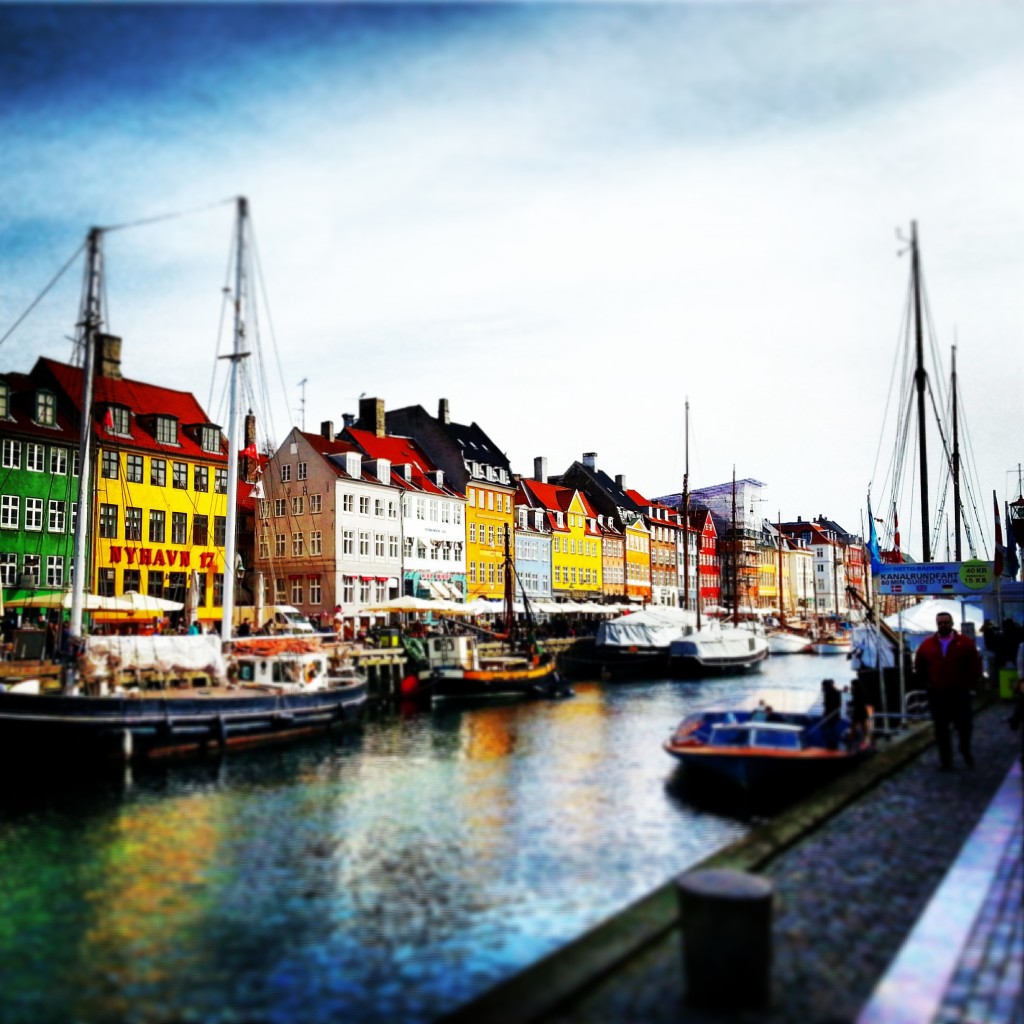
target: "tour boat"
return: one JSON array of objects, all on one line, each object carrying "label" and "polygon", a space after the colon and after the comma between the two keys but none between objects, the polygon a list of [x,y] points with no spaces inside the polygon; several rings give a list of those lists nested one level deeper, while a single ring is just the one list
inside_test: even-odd
[{"label": "tour boat", "polygon": [[684,764],[688,775],[698,782],[715,781],[751,794],[789,794],[828,781],[866,756],[870,749],[868,737],[862,737],[850,745],[850,720],[840,716],[833,725],[814,712],[774,712],[765,720],[758,720],[754,709],[719,709],[705,710],[686,716],[663,746],[665,750]]}]

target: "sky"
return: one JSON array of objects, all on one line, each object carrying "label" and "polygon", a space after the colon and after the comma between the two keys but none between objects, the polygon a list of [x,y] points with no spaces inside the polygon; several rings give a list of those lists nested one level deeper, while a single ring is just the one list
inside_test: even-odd
[{"label": "sky", "polygon": [[[260,271],[249,335],[264,354],[266,400],[256,400],[261,435],[280,443],[294,424],[315,431],[373,395],[391,408],[448,399],[453,421],[478,423],[525,476],[542,455],[553,474],[593,451],[600,467],[650,497],[680,491],[686,458],[684,402],[689,401],[689,483],[694,488],[749,476],[766,484],[761,511],[767,519],[826,516],[860,533],[869,489],[876,516],[897,505],[904,547],[920,551],[913,438],[897,494],[892,467],[910,268],[904,237],[917,220],[928,320],[929,377],[938,394],[947,389],[951,347],[957,345],[961,441],[981,524],[977,553],[992,552],[992,498],[1015,499],[1022,448],[1024,172],[1024,10],[1015,4],[865,2],[270,5],[0,5],[0,370],[27,371],[40,355],[70,360],[84,267],[81,256],[18,324],[95,225],[136,225],[104,235],[106,329],[124,338],[124,374],[193,392],[215,421],[225,423],[222,354],[231,343],[223,302],[237,195],[249,198]],[[940,505],[939,438],[930,434],[932,510]]]}]

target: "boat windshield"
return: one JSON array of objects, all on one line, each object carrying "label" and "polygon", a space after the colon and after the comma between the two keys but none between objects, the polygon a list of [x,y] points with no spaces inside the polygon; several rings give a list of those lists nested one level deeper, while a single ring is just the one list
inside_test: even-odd
[{"label": "boat windshield", "polygon": [[751,741],[752,746],[780,749],[800,749],[801,745],[799,729],[790,727],[770,729],[762,726],[754,731]]},{"label": "boat windshield", "polygon": [[751,734],[749,728],[726,725],[714,727],[710,741],[711,745],[736,747],[749,745]]}]

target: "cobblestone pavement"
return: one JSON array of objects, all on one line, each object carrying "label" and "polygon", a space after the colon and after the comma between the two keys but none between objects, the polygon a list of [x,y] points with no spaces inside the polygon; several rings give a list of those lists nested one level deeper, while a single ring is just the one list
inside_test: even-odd
[{"label": "cobblestone pavement", "polygon": [[[976,715],[974,745],[977,768],[939,772],[934,746],[770,863],[764,873],[776,885],[777,903],[774,928],[773,1007],[768,1011],[739,1013],[727,1018],[689,1009],[684,1000],[680,939],[676,932],[618,971],[575,1006],[552,1019],[579,1022],[658,1024],[669,1021],[699,1024],[727,1019],[736,1024],[847,1024],[854,1019],[899,950],[1019,754],[1019,738],[1006,726],[1007,707],[993,704]],[[968,1015],[950,1021],[976,1024],[1001,1018]]]}]

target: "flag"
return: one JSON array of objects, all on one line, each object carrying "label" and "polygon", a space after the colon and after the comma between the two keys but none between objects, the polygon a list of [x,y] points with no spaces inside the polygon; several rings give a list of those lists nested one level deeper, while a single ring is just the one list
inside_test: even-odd
[{"label": "flag", "polygon": [[108,406],[105,410],[103,420],[103,427],[108,430],[114,429],[114,420],[111,407]]},{"label": "flag", "polygon": [[1004,550],[1001,521],[999,508],[995,490],[993,492],[993,505],[995,529],[995,551],[993,572],[995,577],[999,577],[1003,574],[1004,562]]},{"label": "flag", "polygon": [[903,561],[901,550],[901,541],[898,522],[898,515],[894,506],[893,515],[894,513],[894,540],[893,563],[902,563]]},{"label": "flag", "polygon": [[254,442],[251,442],[239,452],[240,457],[246,457],[255,459],[258,458],[258,453],[257,448]]},{"label": "flag", "polygon": [[868,499],[867,508],[869,524],[869,533],[868,552],[870,559],[871,570],[874,574],[878,572],[881,561],[877,534],[869,497]]},{"label": "flag", "polygon": [[1005,514],[1007,530],[1006,559],[1006,574],[1012,579],[1016,579],[1020,571],[1020,563],[1017,554],[1017,548],[1018,544],[1013,527],[1012,528],[1008,502],[1005,506]]}]

